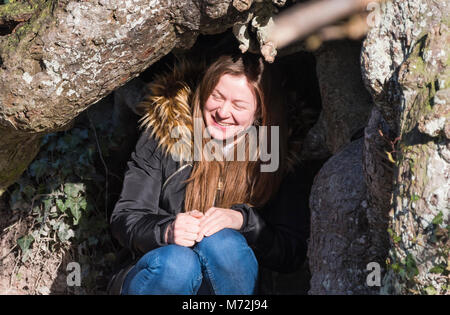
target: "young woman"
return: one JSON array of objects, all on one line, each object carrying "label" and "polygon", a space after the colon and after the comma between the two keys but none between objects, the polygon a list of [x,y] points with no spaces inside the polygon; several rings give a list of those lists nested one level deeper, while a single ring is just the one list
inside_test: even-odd
[{"label": "young woman", "polygon": [[[111,216],[111,228],[113,235],[130,253],[131,259],[111,281],[110,292],[125,294],[256,294],[259,266],[282,272],[293,272],[303,263],[306,253],[309,220],[308,215],[308,199],[301,185],[301,179],[292,164],[292,157],[288,151],[288,139],[280,77],[271,65],[265,63],[259,55],[221,55],[205,69],[187,60],[180,61],[171,72],[159,76],[151,83],[150,96],[142,104],[146,110],[141,122],[145,128],[128,163],[121,195]],[[261,153],[269,147],[270,161],[260,159]],[[276,166],[275,170],[261,171],[269,162]],[[240,147],[241,157],[237,156]]]}]

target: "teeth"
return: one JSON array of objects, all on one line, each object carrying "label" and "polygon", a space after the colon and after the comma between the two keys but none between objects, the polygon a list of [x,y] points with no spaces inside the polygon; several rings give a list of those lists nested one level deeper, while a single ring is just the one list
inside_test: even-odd
[{"label": "teeth", "polygon": [[230,126],[233,124],[226,124],[217,122],[219,125],[224,126]]}]

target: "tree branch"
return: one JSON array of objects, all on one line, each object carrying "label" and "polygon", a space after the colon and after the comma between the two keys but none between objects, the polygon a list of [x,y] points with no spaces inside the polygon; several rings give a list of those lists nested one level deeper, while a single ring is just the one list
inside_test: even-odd
[{"label": "tree branch", "polygon": [[321,0],[317,1],[297,4],[290,9],[284,11],[275,18],[275,23],[270,32],[269,37],[276,45],[279,50],[295,40],[300,39],[344,18],[365,10],[368,4],[372,2],[380,2],[383,0]]}]

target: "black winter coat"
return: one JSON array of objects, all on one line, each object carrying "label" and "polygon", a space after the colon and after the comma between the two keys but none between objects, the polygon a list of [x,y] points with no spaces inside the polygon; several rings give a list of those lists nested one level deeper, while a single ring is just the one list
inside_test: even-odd
[{"label": "black winter coat", "polygon": [[[167,152],[174,146],[166,136],[174,125],[188,125],[190,112],[186,104],[173,103],[174,98],[170,98],[170,102],[161,102],[161,95],[168,95],[168,82],[179,82],[181,78],[175,78],[167,75],[159,78],[157,87],[164,90],[152,89],[152,97],[159,96],[158,102],[150,100],[143,123],[148,127],[141,135],[127,165],[121,195],[114,208],[110,221],[112,234],[127,251],[120,272],[115,275],[109,285],[110,293],[119,293],[126,273],[141,256],[151,250],[165,245],[164,236],[167,227],[184,208],[185,186],[183,182],[189,177],[192,170],[192,164],[175,160]],[[235,204],[230,208],[241,212],[244,220],[240,230],[253,250],[260,265],[272,270],[285,273],[297,270],[305,260],[309,233],[309,219],[308,196],[302,169],[297,166],[294,172],[289,173],[284,179],[276,196],[261,209],[252,208],[246,204]],[[161,124],[162,118],[170,111],[170,117],[182,117],[169,124]],[[185,73],[185,71],[173,71],[171,75]],[[184,154],[182,148],[180,155]]]},{"label": "black winter coat", "polygon": [[[189,177],[192,167],[189,163],[179,168],[180,163],[173,160],[170,155],[164,155],[156,140],[145,131],[138,141],[136,147],[127,166],[122,192],[112,214],[111,221],[111,232],[121,245],[128,249],[136,259],[151,250],[168,244],[164,241],[164,234],[166,229],[180,211],[184,210],[185,185],[183,181]],[[235,204],[230,208],[242,213],[244,219],[240,232],[244,235],[249,245],[253,250],[260,265],[272,270],[285,273],[294,271],[300,267],[306,257],[307,243],[309,232],[309,221],[308,198],[305,187],[301,184],[303,172],[298,167],[295,172],[288,174],[282,183],[277,196],[261,209],[255,209],[245,204]],[[114,285],[121,287],[121,282]],[[123,278],[115,280],[122,282]]]}]

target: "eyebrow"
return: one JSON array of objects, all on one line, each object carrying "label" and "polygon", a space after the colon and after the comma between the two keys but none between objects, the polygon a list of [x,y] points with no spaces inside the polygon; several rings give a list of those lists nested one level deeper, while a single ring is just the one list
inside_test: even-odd
[{"label": "eyebrow", "polygon": [[[248,103],[250,102],[243,100],[241,100],[237,99],[239,100],[234,100],[233,103],[241,102],[243,103],[250,104],[252,103]],[[225,98],[223,94],[217,89],[215,89],[214,88],[213,93],[216,92],[223,98]]]}]

